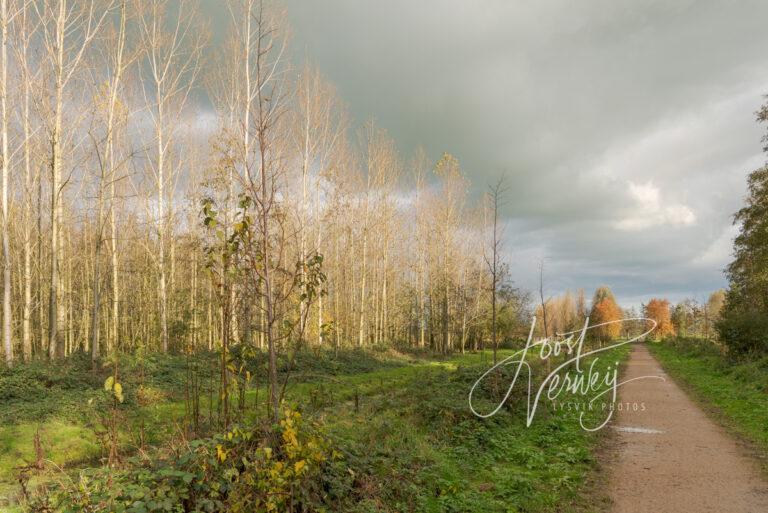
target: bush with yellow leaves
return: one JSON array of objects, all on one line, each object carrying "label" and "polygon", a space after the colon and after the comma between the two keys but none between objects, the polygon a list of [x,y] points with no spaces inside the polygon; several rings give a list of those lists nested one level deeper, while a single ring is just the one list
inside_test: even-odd
[{"label": "bush with yellow leaves", "polygon": [[55,490],[31,498],[28,510],[35,511],[140,513],[159,512],[320,512],[329,511],[335,499],[327,490],[329,481],[336,475],[330,468],[336,463],[342,463],[338,452],[333,450],[317,426],[305,421],[299,412],[286,408],[278,425],[263,424],[247,429],[237,427],[210,438],[195,440],[161,450],[150,462],[136,458],[128,460],[122,469],[94,469],[83,472],[76,486]]},{"label": "bush with yellow leaves", "polygon": [[[261,510],[272,511],[295,511],[298,505],[306,502],[308,492],[314,492],[311,485],[324,462],[335,455],[329,448],[327,441],[305,426],[300,413],[289,409],[285,411],[278,429],[268,439],[268,443],[259,446],[250,457],[242,457],[243,468],[230,493],[229,502],[231,512],[245,512]],[[227,451],[217,446],[218,458],[227,457]]]}]

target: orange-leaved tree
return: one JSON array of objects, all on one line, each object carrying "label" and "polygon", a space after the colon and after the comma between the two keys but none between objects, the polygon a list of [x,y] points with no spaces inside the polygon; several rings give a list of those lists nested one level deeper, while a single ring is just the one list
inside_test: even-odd
[{"label": "orange-leaved tree", "polygon": [[[665,299],[653,298],[643,307],[644,317],[656,321],[656,327],[649,336],[654,339],[660,339],[670,335],[674,335],[674,328],[671,321],[670,306],[669,301]],[[651,329],[652,323],[648,321],[647,329]]]},{"label": "orange-leaved tree", "polygon": [[594,295],[590,315],[590,326],[603,325],[597,327],[592,330],[595,338],[601,341],[613,340],[619,336],[621,329],[621,323],[611,321],[618,321],[623,318],[622,311],[616,302],[613,294],[608,287],[602,286],[597,289]]}]

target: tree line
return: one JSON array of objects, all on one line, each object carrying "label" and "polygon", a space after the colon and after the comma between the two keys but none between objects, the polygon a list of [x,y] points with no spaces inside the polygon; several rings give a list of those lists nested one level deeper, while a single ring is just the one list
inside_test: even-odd
[{"label": "tree line", "polygon": [[311,65],[295,69],[289,61],[285,12],[260,0],[226,1],[231,20],[222,43],[213,47],[195,2],[188,0],[0,0],[0,130],[2,134],[2,257],[3,267],[2,346],[6,365],[38,358],[60,358],[78,351],[90,352],[95,364],[112,351],[196,351],[243,343],[274,353],[286,345],[356,347],[395,343],[445,352],[477,348],[495,339],[493,326],[505,326],[496,343],[518,332],[529,314],[527,295],[513,286],[500,257],[503,230],[498,220],[499,198],[490,192],[474,201],[458,160],[448,153],[431,162],[423,150],[404,158],[387,132],[370,122],[355,132],[335,88]]},{"label": "tree line", "polygon": [[[432,162],[423,150],[404,158],[387,132],[370,122],[355,131],[335,89],[313,66],[293,67],[288,56],[288,30],[284,10],[259,0],[228,0],[230,22],[222,42],[214,47],[192,0],[0,0],[0,121],[2,165],[2,347],[6,364],[38,358],[58,358],[83,350],[96,362],[111,351],[198,351],[243,343],[274,352],[288,345],[342,347],[399,344],[445,352],[498,345],[511,337],[525,336],[533,302],[530,294],[513,286],[503,258],[503,181],[496,183],[481,198],[473,198],[458,159],[447,152]],[[544,334],[556,333],[583,317],[588,308],[583,293],[541,301],[537,309]],[[593,321],[624,315],[607,290],[595,293],[589,313]]]},{"label": "tree line", "polygon": [[635,337],[652,328],[649,338],[659,340],[672,336],[698,338],[714,340],[718,337],[717,327],[721,319],[726,296],[726,290],[719,290],[711,293],[706,302],[700,303],[690,297],[672,305],[669,300],[661,298],[653,298],[638,307],[622,308],[617,302],[613,292],[606,285],[597,288],[590,302],[586,301],[583,289],[573,292],[567,291],[563,294],[548,298],[538,305],[535,310],[537,318],[542,321],[537,324],[536,336],[546,337],[581,330],[588,317],[590,326],[596,326],[589,333],[590,337],[600,341],[607,341],[619,338]]}]

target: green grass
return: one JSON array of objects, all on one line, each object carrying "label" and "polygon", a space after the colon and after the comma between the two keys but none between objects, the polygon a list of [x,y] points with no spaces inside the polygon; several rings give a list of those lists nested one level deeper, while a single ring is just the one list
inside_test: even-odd
[{"label": "green grass", "polygon": [[663,342],[649,345],[652,352],[672,376],[681,382],[720,420],[739,435],[754,443],[764,456],[768,455],[768,357],[755,358],[739,361],[730,361],[723,357],[710,342],[678,341],[674,343]]},{"label": "green grass", "polygon": [[[482,420],[472,415],[467,404],[467,395],[472,384],[490,364],[487,359],[483,365],[481,355],[466,355],[441,362],[426,362],[416,365],[349,377],[328,387],[328,383],[304,383],[294,387],[291,399],[323,421],[336,446],[341,447],[358,483],[354,504],[339,505],[339,511],[502,512],[594,511],[593,496],[584,492],[584,482],[597,466],[593,453],[600,441],[600,435],[582,430],[575,411],[553,410],[545,404],[541,405],[531,426],[525,426],[524,392],[518,389],[509,406],[490,419]],[[610,363],[625,359],[629,349],[624,346],[601,359],[598,368],[603,369]],[[309,399],[318,388],[331,396],[324,405],[313,407]],[[601,412],[595,411],[587,416],[586,422],[599,423]],[[353,398],[359,396],[359,408],[355,410]],[[505,350],[501,358],[512,353]]]},{"label": "green grass", "polygon": [[[0,506],[8,502],[18,490],[16,479],[18,469],[35,461],[33,437],[39,429],[46,459],[62,469],[98,465],[99,459],[105,456],[92,427],[93,409],[88,403],[89,399],[102,393],[102,384],[109,371],[92,374],[87,358],[76,357],[54,365],[37,363],[11,370],[3,369],[0,375],[0,396],[3,400],[0,429]],[[299,354],[286,392],[288,400],[311,406],[313,395],[322,390],[324,402],[338,403],[396,387],[423,367],[451,366],[453,360],[419,360],[395,354],[352,351]],[[159,443],[173,435],[183,421],[184,405],[181,395],[185,365],[182,357],[152,355],[144,364],[145,382],[167,395],[168,400],[142,407],[136,405],[135,390],[138,385],[137,370],[132,361],[123,362],[123,383],[127,398],[124,410],[127,424],[122,439],[124,453],[135,450],[135,439],[142,424],[148,443]],[[468,362],[482,361],[484,355],[467,355],[458,358]],[[198,363],[206,367],[218,365],[213,355],[203,355],[209,359]],[[202,401],[203,415],[207,417],[208,393],[203,393]],[[248,402],[254,402],[256,391],[251,389],[247,395]],[[264,388],[262,384],[260,394],[264,398]]]},{"label": "green grass", "polygon": [[[325,430],[343,454],[349,471],[354,474],[350,503],[339,507],[344,511],[453,511],[502,512],[593,511],[582,485],[595,467],[593,453],[601,436],[581,430],[576,412],[551,409],[542,404],[531,427],[525,427],[525,405],[519,397],[492,419],[482,420],[472,415],[467,406],[468,389],[490,363],[490,354],[467,354],[434,360],[407,358],[395,355],[363,355],[307,356],[313,361],[300,362],[287,391],[287,400],[323,424]],[[42,416],[39,422],[25,420],[0,426],[0,496],[15,491],[15,467],[33,460],[33,436],[40,426],[47,456],[61,467],[77,468],[97,465],[102,452],[92,432],[79,414],[57,415],[55,411]],[[141,421],[151,442],[160,443],[171,435],[184,415],[183,403],[171,395],[168,400],[144,408],[130,403],[125,409],[133,432]],[[179,383],[163,362],[150,378],[159,389],[173,390]],[[98,377],[87,387],[73,387],[73,403],[79,404],[102,378]],[[627,348],[622,348],[601,359],[600,368],[626,357]],[[22,412],[31,407],[18,400],[14,407]],[[255,390],[248,393],[249,404],[255,401]],[[598,420],[599,411],[589,415],[588,420]],[[133,443],[126,433],[126,448]]]}]

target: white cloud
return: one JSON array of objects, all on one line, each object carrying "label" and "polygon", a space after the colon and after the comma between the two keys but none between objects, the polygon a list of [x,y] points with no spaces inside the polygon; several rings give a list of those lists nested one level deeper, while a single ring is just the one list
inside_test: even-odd
[{"label": "white cloud", "polygon": [[694,213],[688,206],[681,204],[662,204],[659,188],[649,181],[644,184],[638,184],[628,181],[628,196],[635,204],[631,214],[614,223],[615,228],[626,231],[636,231],[661,226],[670,226],[675,227],[693,225],[697,219]]}]

